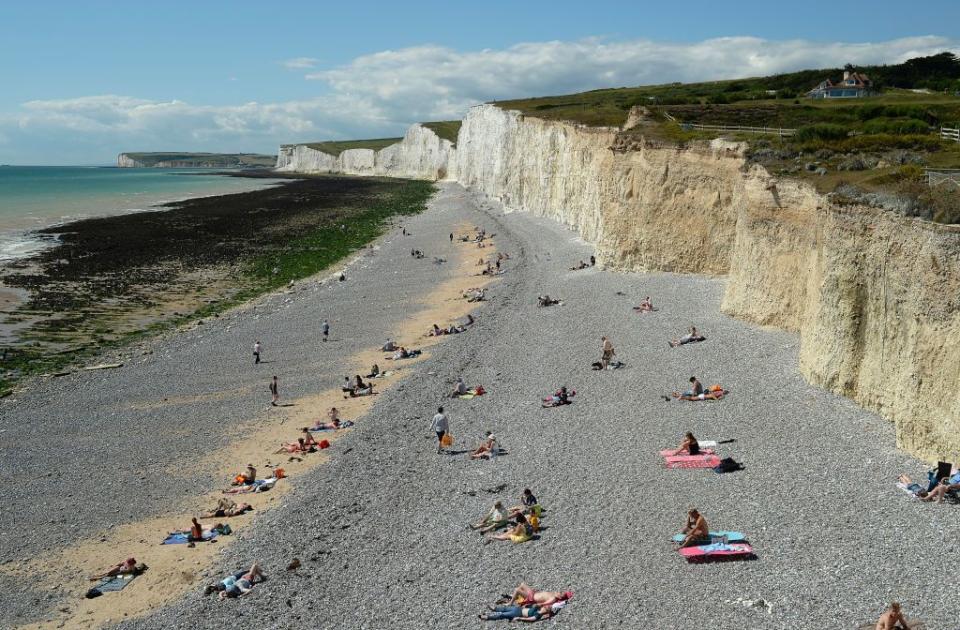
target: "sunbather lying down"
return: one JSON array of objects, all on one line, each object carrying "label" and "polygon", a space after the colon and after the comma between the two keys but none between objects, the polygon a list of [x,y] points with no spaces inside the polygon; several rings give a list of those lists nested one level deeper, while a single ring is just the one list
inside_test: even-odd
[{"label": "sunbather lying down", "polygon": [[512,595],[504,595],[496,602],[499,604],[511,603],[524,606],[529,605],[551,605],[561,602],[569,601],[573,596],[573,592],[569,591],[562,592],[544,591],[539,591],[532,588],[525,583],[521,583],[513,592]]},{"label": "sunbather lying down", "polygon": [[589,268],[590,265],[585,262],[581,259],[578,264],[569,268],[569,270],[574,271],[581,270]]},{"label": "sunbather lying down", "polygon": [[216,583],[207,585],[204,590],[204,594],[210,594],[214,592],[219,592],[219,597],[222,599],[238,597],[250,591],[256,583],[262,582],[266,579],[257,563],[254,563],[249,570],[244,571],[242,570],[228,576],[224,579]]},{"label": "sunbather lying down", "polygon": [[562,300],[552,298],[548,295],[544,295],[542,296],[538,296],[538,307],[547,307],[555,305],[562,305]]},{"label": "sunbather lying down", "polygon": [[451,324],[445,328],[440,328],[434,323],[432,327],[425,336],[429,337],[432,336],[438,336],[461,333],[466,331],[465,326]]},{"label": "sunbather lying down", "polygon": [[238,516],[253,509],[251,505],[247,503],[237,503],[227,498],[220,498],[217,504],[216,508],[201,515],[199,518],[204,519],[229,517]]},{"label": "sunbather lying down", "polygon": [[391,357],[387,357],[388,360],[399,360],[403,359],[412,358],[420,355],[422,351],[418,349],[413,349],[409,350],[401,346]]},{"label": "sunbather lying down", "polygon": [[135,558],[131,557],[98,574],[89,577],[89,581],[97,581],[105,578],[123,575],[139,575],[148,568],[146,564],[138,564]]},{"label": "sunbather lying down", "polygon": [[252,484],[233,487],[223,491],[223,494],[243,494],[255,492],[266,492],[273,488],[278,480],[278,477],[272,477],[264,479],[257,479]]},{"label": "sunbather lying down", "polygon": [[576,395],[575,391],[568,392],[566,386],[562,386],[554,395],[543,399],[542,404],[543,407],[553,407],[571,404],[570,398]]},{"label": "sunbather lying down", "polygon": [[[696,377],[690,377],[691,388],[683,393],[675,392],[671,394],[672,398],[687,401],[720,400],[730,391],[724,389],[719,385],[712,385],[705,389]],[[662,396],[665,400],[670,401],[671,397],[667,396]]]},{"label": "sunbather lying down", "polygon": [[691,343],[706,341],[705,337],[698,333],[696,327],[691,327],[689,333],[677,339],[672,340],[667,343],[672,348]]},{"label": "sunbather lying down", "polygon": [[485,300],[485,289],[479,288],[471,288],[464,291],[461,295],[469,302],[477,302]]},{"label": "sunbather lying down", "polygon": [[602,362],[600,361],[593,362],[591,365],[591,369],[595,371],[603,371],[604,369],[611,370],[619,369],[625,367],[625,363],[619,360],[609,360],[605,369]]}]

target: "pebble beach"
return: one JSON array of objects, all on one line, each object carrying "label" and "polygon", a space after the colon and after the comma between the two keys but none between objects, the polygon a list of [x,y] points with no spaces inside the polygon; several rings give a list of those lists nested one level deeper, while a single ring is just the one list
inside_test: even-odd
[{"label": "pebble beach", "polygon": [[[0,475],[6,490],[0,518],[0,627],[93,627],[78,614],[76,591],[87,587],[78,569],[35,568],[38,557],[73,568],[82,547],[91,572],[130,555],[111,545],[110,531],[122,525],[150,544],[164,535],[143,525],[185,506],[198,506],[230,482],[223,469],[239,472],[248,461],[217,461],[212,455],[263,431],[281,429],[295,439],[299,420],[339,387],[360,358],[380,357],[380,367],[396,368],[395,379],[350,416],[355,427],[339,433],[317,466],[289,464],[283,490],[201,562],[184,560],[183,580],[156,581],[149,571],[121,591],[94,601],[149,598],[149,614],[89,612],[90,620],[127,629],[212,628],[475,628],[507,623],[478,621],[477,613],[522,581],[541,589],[574,591],[574,601],[545,625],[572,628],[854,628],[876,618],[892,599],[929,629],[960,626],[960,605],[944,591],[957,565],[956,506],[920,503],[894,485],[900,472],[923,478],[927,465],[897,450],[892,424],[846,400],[808,385],[799,374],[797,336],[747,324],[719,313],[724,279],[662,273],[624,274],[597,269],[568,270],[594,250],[560,224],[505,209],[454,184],[441,184],[427,211],[398,224],[345,266],[345,283],[323,274],[177,333],[163,335],[102,359],[124,366],[41,380],[0,404]],[[472,263],[486,251],[447,237],[470,232],[483,227],[507,259],[465,333],[445,337],[417,361],[395,365],[375,350],[389,337],[418,348],[423,312],[456,312],[449,288],[481,269]],[[757,558],[749,561],[688,565],[670,543],[691,506],[699,509],[713,528],[746,532]],[[538,539],[518,545],[484,540],[469,528],[497,499],[513,506],[529,487],[546,510]],[[678,446],[685,432],[720,443],[718,453],[743,463],[743,471],[666,470],[657,451]],[[457,452],[476,447],[486,431],[494,431],[507,453],[491,461],[471,461],[467,454],[438,454],[429,422],[439,404],[446,407]],[[202,586],[257,561],[269,578],[244,597],[226,601],[203,595]],[[663,395],[683,389],[691,375],[731,391],[717,402],[664,401]],[[624,368],[593,372],[603,334],[611,339]],[[544,409],[539,401],[564,385],[578,392],[570,406]],[[449,399],[457,376],[489,393],[471,400]],[[695,324],[707,340],[673,349],[667,344]],[[266,383],[276,373],[286,407],[271,408]],[[263,341],[265,363],[254,367],[249,350],[256,339]],[[648,294],[658,310],[640,315],[632,310]],[[542,293],[564,300],[561,306],[537,308]],[[320,322],[331,321],[331,342],[320,343]],[[269,442],[257,464],[262,467],[277,445]],[[285,570],[295,557],[301,568]]]}]

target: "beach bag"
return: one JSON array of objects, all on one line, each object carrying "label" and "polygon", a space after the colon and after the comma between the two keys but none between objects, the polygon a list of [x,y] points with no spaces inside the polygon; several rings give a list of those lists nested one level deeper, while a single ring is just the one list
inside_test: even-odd
[{"label": "beach bag", "polygon": [[719,385],[711,385],[708,389],[709,392],[722,392],[723,388]]},{"label": "beach bag", "polygon": [[714,472],[719,473],[726,473],[739,471],[743,469],[743,466],[732,458],[722,458],[719,465],[713,468]]},{"label": "beach bag", "polygon": [[246,478],[242,475],[237,475],[234,480],[234,484],[232,485],[241,485],[245,484]]},{"label": "beach bag", "polygon": [[485,390],[482,385],[478,385],[475,390],[475,395],[480,396],[486,393]]},{"label": "beach bag", "polygon": [[449,447],[453,445],[453,439],[452,435],[448,432],[443,435],[440,442],[441,446],[445,447]]},{"label": "beach bag", "polygon": [[285,478],[285,470],[282,468],[276,468],[274,472],[274,476],[276,479],[280,479]]},{"label": "beach bag", "polygon": [[325,449],[330,447],[330,443],[328,440],[324,439],[319,442],[319,448],[321,449]]}]

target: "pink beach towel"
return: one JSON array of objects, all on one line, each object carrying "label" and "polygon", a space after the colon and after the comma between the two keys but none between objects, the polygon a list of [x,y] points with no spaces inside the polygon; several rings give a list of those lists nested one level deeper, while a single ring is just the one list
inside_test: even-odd
[{"label": "pink beach towel", "polygon": [[667,469],[689,468],[713,468],[720,465],[721,461],[720,456],[712,455],[700,455],[692,456],[688,455],[668,456],[664,458]]},{"label": "pink beach towel", "polygon": [[[674,454],[677,449],[666,449],[659,452],[662,457],[676,457]],[[711,455],[715,454],[714,449],[700,449],[700,455]],[[688,456],[686,455],[679,455],[682,456]]]}]

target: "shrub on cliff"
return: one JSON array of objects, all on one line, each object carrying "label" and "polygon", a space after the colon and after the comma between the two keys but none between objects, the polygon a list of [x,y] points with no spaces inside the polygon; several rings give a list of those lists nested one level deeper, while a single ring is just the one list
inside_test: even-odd
[{"label": "shrub on cliff", "polygon": [[881,133],[898,135],[913,134],[921,134],[929,132],[929,126],[925,121],[914,118],[888,118],[883,117],[869,120],[863,126],[863,131],[868,134],[876,134]]},{"label": "shrub on cliff", "polygon": [[795,141],[804,142],[820,140],[838,140],[846,138],[848,134],[847,128],[843,126],[834,124],[815,124],[801,127],[797,130],[794,136]]}]

